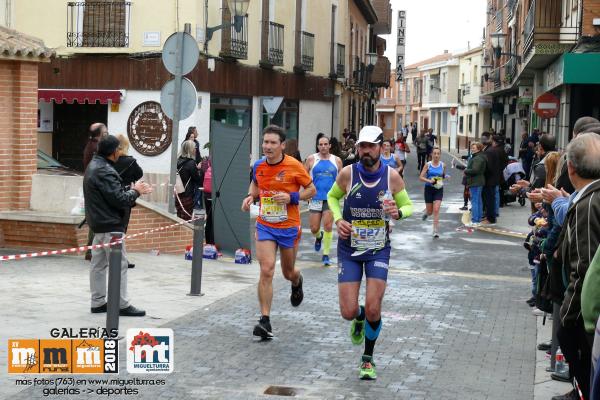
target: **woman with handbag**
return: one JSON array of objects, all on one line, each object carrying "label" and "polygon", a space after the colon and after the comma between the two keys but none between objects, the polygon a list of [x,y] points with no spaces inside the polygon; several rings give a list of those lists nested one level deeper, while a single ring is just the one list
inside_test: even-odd
[{"label": "woman with handbag", "polygon": [[[117,171],[122,180],[122,186],[128,189],[136,182],[142,178],[144,173],[141,167],[137,163],[136,159],[128,154],[129,147],[130,143],[127,137],[120,133],[117,137],[119,141],[120,156],[117,160],[114,165],[115,170]],[[124,223],[125,228],[124,232],[126,233],[130,219],[131,212],[131,208],[126,208],[124,217],[125,225]],[[128,268],[134,268],[136,264],[133,264],[128,261]]]},{"label": "woman with handbag", "polygon": [[178,217],[187,220],[191,220],[194,207],[194,193],[199,188],[202,183],[202,178],[200,175],[195,159],[195,153],[196,147],[194,141],[188,140],[183,142],[180,154],[177,163],[177,179],[175,187],[175,204]]}]

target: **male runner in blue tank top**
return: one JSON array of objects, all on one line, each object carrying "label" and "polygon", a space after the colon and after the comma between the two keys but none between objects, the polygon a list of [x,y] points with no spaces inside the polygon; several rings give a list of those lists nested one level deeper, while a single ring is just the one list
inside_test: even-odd
[{"label": "male runner in blue tank top", "polygon": [[[305,162],[305,168],[309,173],[317,190],[316,195],[310,200],[309,207],[310,214],[309,221],[311,231],[315,239],[314,250],[319,252],[323,244],[323,252],[322,261],[324,266],[331,265],[329,257],[333,233],[332,231],[333,219],[332,214],[327,204],[327,194],[335,182],[338,173],[343,167],[342,162],[340,158],[330,153],[331,144],[328,137],[322,136],[317,141],[318,153],[309,156]],[[323,230],[319,229],[323,221]]]},{"label": "male runner in blue tank top", "polygon": [[[380,159],[383,136],[382,130],[375,126],[366,126],[359,132],[358,153],[360,162],[343,168],[328,195],[328,204],[333,213],[339,236],[338,247],[338,278],[340,311],[343,318],[352,321],[350,336],[353,344],[358,345],[365,341],[359,375],[360,379],[376,379],[375,363],[373,361],[373,350],[381,329],[381,304],[385,291],[390,257],[389,218],[400,219],[409,217],[412,213],[412,204],[405,189],[404,181],[396,171],[382,163]],[[365,306],[359,306],[358,297],[364,270],[367,282]],[[343,215],[340,209],[339,200],[345,196]]]}]

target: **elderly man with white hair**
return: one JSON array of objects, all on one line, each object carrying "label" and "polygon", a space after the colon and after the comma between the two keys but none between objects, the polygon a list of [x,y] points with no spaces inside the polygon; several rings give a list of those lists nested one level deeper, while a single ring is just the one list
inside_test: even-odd
[{"label": "elderly man with white hair", "polygon": [[[593,335],[586,332],[582,315],[581,302],[582,287],[589,267],[600,242],[600,136],[594,133],[585,133],[572,140],[567,149],[567,165],[569,178],[576,191],[569,197],[569,206],[558,243],[558,256],[556,261],[562,266],[564,273],[569,279],[560,311],[560,326],[558,332],[558,338],[560,346],[570,367],[571,375],[575,379],[585,399],[589,398],[590,388],[591,354]],[[552,399],[579,399],[575,390]]]}]

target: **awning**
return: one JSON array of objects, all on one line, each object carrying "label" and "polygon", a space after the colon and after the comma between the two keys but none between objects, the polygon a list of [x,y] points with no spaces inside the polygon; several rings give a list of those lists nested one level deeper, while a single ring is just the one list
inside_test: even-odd
[{"label": "awning", "polygon": [[57,103],[61,103],[65,102],[72,105],[75,100],[78,104],[94,103],[107,104],[110,99],[112,104],[119,104],[121,100],[121,92],[117,90],[78,89],[38,89],[38,100],[49,102],[55,101]]}]

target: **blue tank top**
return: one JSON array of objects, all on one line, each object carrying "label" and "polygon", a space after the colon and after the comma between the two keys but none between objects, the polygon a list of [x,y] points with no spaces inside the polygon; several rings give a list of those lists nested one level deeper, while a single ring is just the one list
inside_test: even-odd
[{"label": "blue tank top", "polygon": [[314,163],[310,171],[311,177],[316,188],[317,192],[313,199],[322,201],[327,200],[327,194],[335,182],[338,172],[338,168],[333,155],[330,155],[329,159],[321,159],[319,153],[313,155]]},{"label": "blue tank top", "polygon": [[[428,168],[426,176],[427,179],[431,179],[435,177],[442,177],[443,179],[444,173],[444,166],[443,162],[440,161],[439,165],[437,167],[433,166],[432,162],[431,161],[427,163]],[[425,185],[428,186],[433,186],[433,185],[426,181]]]},{"label": "blue tank top", "polygon": [[390,166],[391,167],[395,169],[399,167],[398,166],[396,159],[392,153],[390,156],[390,158],[385,158],[383,154],[381,154],[380,159],[384,165]]},{"label": "blue tank top", "polygon": [[347,240],[338,239],[338,249],[350,256],[375,255],[378,251],[390,248],[388,221],[383,220],[384,215],[382,205],[383,198],[389,187],[389,167],[384,166],[378,179],[372,183],[365,183],[358,169],[358,164],[352,164],[351,175],[351,185],[344,202],[343,219],[353,224],[353,232]]}]

